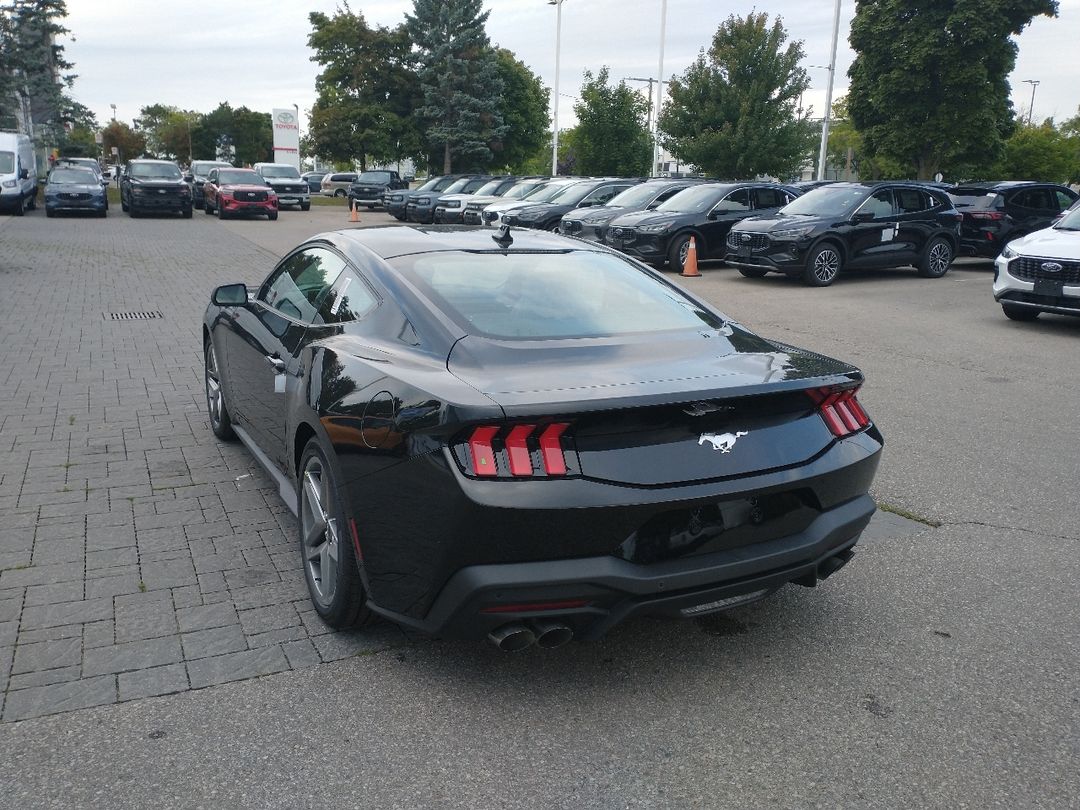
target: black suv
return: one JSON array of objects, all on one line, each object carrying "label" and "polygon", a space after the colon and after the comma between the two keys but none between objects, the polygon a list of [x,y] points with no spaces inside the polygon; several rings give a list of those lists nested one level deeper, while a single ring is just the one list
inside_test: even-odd
[{"label": "black suv", "polygon": [[144,213],[159,212],[181,213],[184,218],[191,218],[193,214],[192,187],[186,182],[178,165],[169,161],[140,159],[128,162],[120,184],[121,208],[134,219]]},{"label": "black suv", "polygon": [[826,286],[832,283],[842,268],[883,268],[914,265],[923,277],[938,278],[946,274],[958,249],[960,216],[944,191],[914,182],[897,181],[872,183],[836,182],[810,191],[773,215],[748,219],[732,229],[727,240],[727,263],[737,266],[745,277],[759,278],[772,271],[802,278],[810,286]]},{"label": "black suv", "polygon": [[616,195],[605,205],[598,207],[584,207],[571,210],[562,217],[559,225],[561,234],[594,241],[603,241],[604,235],[611,220],[621,215],[637,211],[652,210],[682,190],[702,182],[698,179],[683,179],[673,180],[664,178],[650,180],[627,189]]},{"label": "black suv", "polygon": [[382,205],[386,194],[391,191],[408,189],[408,183],[399,176],[398,172],[390,170],[369,170],[359,174],[349,187],[348,196],[351,201],[358,205],[364,205],[372,209],[377,205]]},{"label": "black suv", "polygon": [[429,193],[419,193],[411,195],[408,199],[406,205],[406,221],[432,225],[434,221],[434,212],[438,199],[445,195],[464,193],[469,194],[473,193],[494,178],[488,175],[466,175],[460,177],[448,186],[443,192],[433,191]]},{"label": "black suv", "polygon": [[668,261],[672,269],[681,270],[687,255],[690,238],[694,237],[698,259],[723,258],[725,254],[725,240],[729,231],[737,222],[753,215],[772,212],[798,197],[798,192],[789,187],[770,183],[749,182],[741,183],[713,183],[694,185],[677,193],[654,209],[621,215],[613,219],[604,236],[604,243],[632,256],[659,266]]},{"label": "black suv", "polygon": [[384,198],[384,207],[387,212],[401,222],[406,219],[408,201],[417,194],[427,192],[443,192],[458,179],[459,175],[431,176],[420,186],[411,190],[405,189],[387,192]]},{"label": "black suv", "polygon": [[184,179],[191,185],[193,193],[193,204],[195,208],[204,209],[203,187],[210,171],[214,168],[233,168],[232,164],[224,161],[213,161],[197,160],[192,162]]},{"label": "black suv", "polygon": [[1078,199],[1077,193],[1063,185],[1022,181],[971,183],[946,189],[953,204],[963,216],[960,234],[960,252],[965,255],[995,259],[1008,241],[1049,226]]},{"label": "black suv", "polygon": [[641,183],[643,178],[601,178],[583,180],[568,186],[547,202],[516,208],[508,211],[500,217],[503,224],[558,232],[562,217],[571,211],[581,208],[592,208],[606,205],[612,198],[631,187]]}]

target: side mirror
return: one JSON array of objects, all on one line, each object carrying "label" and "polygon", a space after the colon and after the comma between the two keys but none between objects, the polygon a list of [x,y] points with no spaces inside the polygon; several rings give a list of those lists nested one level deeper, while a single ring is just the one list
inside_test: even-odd
[{"label": "side mirror", "polygon": [[871,212],[861,211],[854,214],[851,220],[853,224],[863,224],[871,222],[875,219],[875,215]]},{"label": "side mirror", "polygon": [[246,304],[248,300],[247,286],[241,283],[218,286],[213,292],[211,299],[213,304],[219,306],[241,306]]},{"label": "side mirror", "polygon": [[20,170],[19,177],[21,179],[28,179],[29,175],[28,169],[24,168]]},{"label": "side mirror", "polygon": [[717,219],[720,213],[714,209],[714,210],[709,211],[707,215],[707,219],[711,221]]}]

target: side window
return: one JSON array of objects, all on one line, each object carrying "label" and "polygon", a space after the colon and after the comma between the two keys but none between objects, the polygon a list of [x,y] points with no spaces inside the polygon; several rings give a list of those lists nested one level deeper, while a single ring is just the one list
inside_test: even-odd
[{"label": "side window", "polygon": [[1061,190],[1053,190],[1056,197],[1059,209],[1063,211],[1068,209],[1072,204],[1076,200]]},{"label": "side window", "polygon": [[650,207],[654,207],[665,201],[681,191],[685,189],[685,187],[675,187],[661,193],[650,205]]},{"label": "side window", "polygon": [[750,194],[748,189],[739,189],[730,193],[713,208],[714,211],[723,213],[730,212],[741,212],[750,210]]},{"label": "side window", "polygon": [[322,323],[331,324],[358,320],[373,310],[378,303],[378,299],[361,277],[350,268],[346,268],[338,277],[327,295],[322,298],[319,305],[319,315]]},{"label": "side window", "polygon": [[215,168],[210,171],[207,176],[207,181],[216,184],[218,179],[218,170]]},{"label": "side window", "polygon": [[770,188],[757,188],[753,190],[753,200],[755,209],[765,209],[778,208],[784,204],[783,196],[778,189]]},{"label": "side window", "polygon": [[310,248],[296,253],[286,259],[260,289],[257,299],[272,308],[293,319],[308,323],[322,323],[318,308],[321,296],[329,290],[345,266],[344,260],[331,251],[321,248]]},{"label": "side window", "polygon": [[1025,208],[1037,210],[1057,210],[1056,202],[1053,201],[1049,189],[1043,188],[1035,187],[1021,190],[1014,196],[1012,201],[1014,205]]},{"label": "side window", "polygon": [[892,190],[884,189],[876,192],[859,208],[859,212],[863,213],[867,212],[872,213],[875,219],[883,219],[893,216]]},{"label": "side window", "polygon": [[912,214],[927,210],[930,206],[927,202],[927,195],[923,192],[916,189],[903,188],[896,190],[896,197],[897,207],[900,214]]}]

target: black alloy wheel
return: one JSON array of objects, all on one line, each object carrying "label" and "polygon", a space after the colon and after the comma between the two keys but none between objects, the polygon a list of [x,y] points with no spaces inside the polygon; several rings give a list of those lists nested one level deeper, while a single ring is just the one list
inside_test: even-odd
[{"label": "black alloy wheel", "polygon": [[1011,320],[1020,321],[1033,321],[1039,316],[1040,312],[1038,309],[1031,308],[1002,303],[1002,309],[1005,316]]},{"label": "black alloy wheel", "polygon": [[333,471],[317,440],[313,438],[307,444],[300,463],[298,476],[300,548],[304,574],[315,609],[327,624],[339,629],[366,625],[374,621],[376,616],[365,606],[366,595],[360,578],[349,530],[339,499]]},{"label": "black alloy wheel", "polygon": [[816,247],[807,257],[805,267],[803,271],[803,279],[808,286],[823,287],[831,285],[842,268],[842,260],[839,248],[830,242],[824,242]]},{"label": "black alloy wheel", "polygon": [[946,274],[953,260],[953,253],[952,248],[948,241],[938,236],[930,241],[918,265],[918,272],[920,276],[928,278],[940,278]]},{"label": "black alloy wheel", "polygon": [[212,340],[207,339],[204,346],[205,384],[208,412],[211,428],[216,437],[225,441],[235,441],[236,435],[232,428],[230,414],[227,406],[215,349]]},{"label": "black alloy wheel", "polygon": [[668,254],[668,261],[672,270],[677,270],[681,272],[684,267],[689,252],[690,234],[682,234],[673,239],[669,247]]}]

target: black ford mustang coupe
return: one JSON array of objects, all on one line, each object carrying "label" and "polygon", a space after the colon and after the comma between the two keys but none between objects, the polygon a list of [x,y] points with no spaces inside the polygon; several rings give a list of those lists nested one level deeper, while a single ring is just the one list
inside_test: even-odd
[{"label": "black ford mustang coupe", "polygon": [[534,230],[479,231],[462,226],[394,227],[321,233],[287,255],[257,290],[237,284],[216,288],[204,321],[205,378],[211,428],[223,440],[239,437],[275,479],[284,500],[299,516],[301,561],[315,608],[334,627],[356,626],[381,616],[433,635],[490,639],[504,649],[558,645],[574,638],[595,639],[624,618],[645,613],[695,617],[763,597],[790,582],[811,587],[846,564],[875,507],[867,492],[879,460],[883,439],[855,397],[864,377],[848,364],[761,338],[651,269],[605,247]]}]

